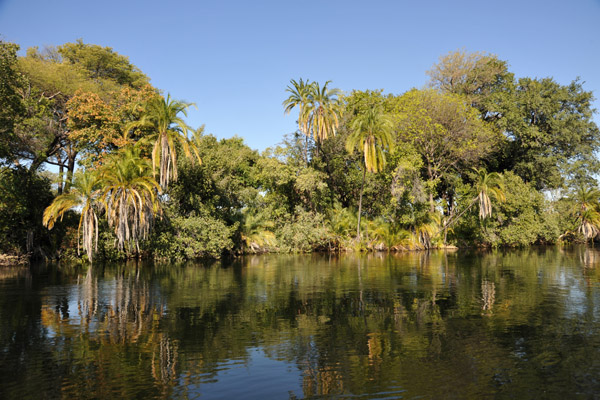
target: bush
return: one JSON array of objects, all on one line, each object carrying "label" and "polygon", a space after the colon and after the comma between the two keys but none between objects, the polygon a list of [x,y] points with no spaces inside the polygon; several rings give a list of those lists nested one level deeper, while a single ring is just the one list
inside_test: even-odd
[{"label": "bush", "polygon": [[297,206],[295,216],[288,216],[275,232],[277,239],[279,250],[285,252],[308,252],[322,248],[328,247],[333,238],[324,223],[324,216],[318,213],[306,211]]},{"label": "bush", "polygon": [[160,259],[183,260],[205,257],[220,258],[223,253],[232,251],[234,244],[232,238],[237,230],[237,223],[229,227],[222,221],[209,216],[194,216],[186,217],[178,216],[171,219],[169,224],[163,224],[162,229],[157,229],[150,242],[151,250],[155,258]]}]

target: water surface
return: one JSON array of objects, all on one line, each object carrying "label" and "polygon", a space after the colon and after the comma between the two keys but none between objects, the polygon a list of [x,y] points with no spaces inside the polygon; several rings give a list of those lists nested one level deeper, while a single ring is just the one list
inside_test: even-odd
[{"label": "water surface", "polygon": [[361,255],[254,256],[228,262],[176,265],[125,264],[88,267],[66,266],[43,266],[0,269],[0,398],[199,398],[203,399],[384,398],[432,399],[449,398],[596,398],[600,393],[600,250],[580,248],[570,249],[548,248],[508,252],[371,254]]}]

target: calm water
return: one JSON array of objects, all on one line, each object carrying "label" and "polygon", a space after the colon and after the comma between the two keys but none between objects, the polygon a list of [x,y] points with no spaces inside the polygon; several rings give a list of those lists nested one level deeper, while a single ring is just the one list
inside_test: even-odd
[{"label": "calm water", "polygon": [[415,253],[396,255],[364,255],[256,256],[225,263],[173,265],[124,265],[84,267],[0,268],[0,398],[217,398],[238,399],[355,398],[407,398],[411,399],[478,398],[600,398],[600,251],[585,248],[563,249],[549,248],[510,252],[480,253]]}]

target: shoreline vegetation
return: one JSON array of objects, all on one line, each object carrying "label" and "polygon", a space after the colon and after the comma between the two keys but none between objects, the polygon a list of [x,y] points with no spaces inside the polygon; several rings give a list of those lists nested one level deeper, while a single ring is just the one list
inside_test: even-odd
[{"label": "shoreline vegetation", "polygon": [[398,94],[386,93],[384,89],[340,91],[333,84],[293,78],[282,92],[282,112],[296,117],[297,131],[283,134],[281,143],[262,152],[249,148],[239,136],[220,140],[184,122],[192,103],[174,99],[151,85],[149,77],[112,49],[78,41],[44,49],[31,48],[19,56],[19,45],[0,41],[0,255],[0,266],[32,258],[89,261],[137,258],[180,260],[273,252],[352,251],[405,251],[435,249],[523,247],[539,244],[592,243],[600,232],[600,193],[598,186],[600,131],[594,122],[593,95],[578,78],[565,86],[550,78],[515,77],[505,61],[492,54],[455,51],[441,57],[427,73],[429,85]]}]

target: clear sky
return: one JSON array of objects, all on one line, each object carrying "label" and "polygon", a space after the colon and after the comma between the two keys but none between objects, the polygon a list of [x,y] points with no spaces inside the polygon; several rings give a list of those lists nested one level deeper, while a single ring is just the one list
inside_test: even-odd
[{"label": "clear sky", "polygon": [[280,142],[284,134],[295,130],[296,114],[284,116],[281,104],[286,97],[285,89],[291,79],[332,80],[332,86],[348,92],[354,89],[383,89],[387,93],[399,94],[413,87],[423,87],[427,81],[426,71],[444,54],[457,49],[494,53],[510,64],[510,68],[517,76],[554,77],[560,84],[567,84],[579,75],[585,83],[583,87],[600,97],[600,0],[507,0],[371,1],[333,0],[278,1],[243,0],[183,1],[0,0],[0,38],[17,43],[24,49],[31,46],[58,45],[82,38],[84,42],[107,46],[124,55],[150,77],[153,85],[179,99],[196,103],[199,108],[190,113],[188,123],[194,127],[205,124],[206,131],[222,138],[237,135],[243,137],[250,146],[261,150]]}]

